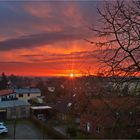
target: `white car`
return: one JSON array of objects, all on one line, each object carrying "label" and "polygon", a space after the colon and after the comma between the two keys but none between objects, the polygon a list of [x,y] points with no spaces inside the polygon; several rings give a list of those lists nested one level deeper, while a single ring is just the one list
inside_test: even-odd
[{"label": "white car", "polygon": [[9,132],[8,131],[7,127],[5,126],[3,122],[0,122],[0,134],[5,133]]},{"label": "white car", "polygon": [[2,122],[0,122],[0,125],[4,125],[4,123]]}]

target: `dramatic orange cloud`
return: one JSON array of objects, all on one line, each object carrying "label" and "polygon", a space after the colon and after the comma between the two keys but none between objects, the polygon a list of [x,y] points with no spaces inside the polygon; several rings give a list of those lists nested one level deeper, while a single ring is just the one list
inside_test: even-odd
[{"label": "dramatic orange cloud", "polygon": [[97,47],[94,45],[92,45],[84,39],[92,39],[96,40],[93,34],[89,29],[89,27],[92,23],[96,23],[96,4],[99,2],[68,2],[64,1],[60,2],[55,1],[53,2],[37,2],[7,2],[5,5],[5,2],[0,2],[0,18],[3,19],[0,24],[1,28],[0,39],[0,72],[4,72],[8,74],[26,75],[39,76],[65,76],[73,73],[78,76],[86,73],[90,71],[91,74],[95,74],[98,68],[98,63],[96,57],[97,51]]}]

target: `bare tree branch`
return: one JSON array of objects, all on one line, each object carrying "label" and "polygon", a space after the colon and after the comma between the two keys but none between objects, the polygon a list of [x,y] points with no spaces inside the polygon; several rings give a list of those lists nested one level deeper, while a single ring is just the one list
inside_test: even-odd
[{"label": "bare tree branch", "polygon": [[[109,67],[109,71],[114,71],[112,72],[108,72],[113,74],[116,73],[124,73],[128,72],[129,73],[136,72],[140,72],[140,5],[139,1],[133,2],[120,1],[116,1],[116,3],[113,3],[105,2],[104,10],[102,7],[102,9],[98,8],[98,11],[102,19],[102,23],[101,23],[103,26],[99,28],[91,28],[89,29],[96,33],[97,37],[99,37],[100,41],[96,42],[88,41],[92,44],[95,44],[100,47],[101,47],[103,51],[102,55],[103,55],[102,60],[100,59],[103,62]],[[108,41],[103,41],[106,39]]]}]

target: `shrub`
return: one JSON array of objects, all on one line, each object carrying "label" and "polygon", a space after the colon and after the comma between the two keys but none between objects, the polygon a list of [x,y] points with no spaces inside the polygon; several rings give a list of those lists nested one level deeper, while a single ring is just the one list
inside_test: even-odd
[{"label": "shrub", "polygon": [[67,127],[66,132],[66,133],[70,134],[71,137],[75,137],[77,132],[77,130],[74,125],[71,125]]}]

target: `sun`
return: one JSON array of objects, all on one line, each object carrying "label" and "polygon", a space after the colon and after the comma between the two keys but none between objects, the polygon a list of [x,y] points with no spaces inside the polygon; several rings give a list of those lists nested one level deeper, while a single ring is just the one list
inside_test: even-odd
[{"label": "sun", "polygon": [[71,78],[75,77],[74,73],[71,73],[69,74],[70,78]]}]

